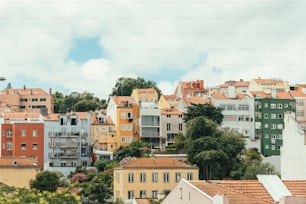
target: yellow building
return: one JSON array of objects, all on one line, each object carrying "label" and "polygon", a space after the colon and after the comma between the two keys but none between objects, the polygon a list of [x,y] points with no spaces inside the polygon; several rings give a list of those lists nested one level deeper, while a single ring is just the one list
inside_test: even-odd
[{"label": "yellow building", "polygon": [[129,96],[112,96],[109,101],[107,108],[107,115],[110,116],[114,123],[116,129],[116,133],[117,147],[118,148],[121,146],[127,146],[133,141],[138,141],[139,139],[139,106],[133,97]]},{"label": "yellow building", "polygon": [[111,118],[108,116],[102,111],[98,112],[93,112],[92,114],[91,135],[91,139],[94,150],[103,151],[108,151],[112,152],[117,149],[117,143],[115,126]]},{"label": "yellow building", "polygon": [[137,89],[133,89],[131,96],[134,97],[134,98],[137,102],[141,104],[142,102],[147,103],[157,103],[158,101],[158,95],[157,91],[153,88],[144,88],[140,89],[136,88]]},{"label": "yellow building", "polygon": [[30,186],[30,181],[31,179],[35,179],[36,175],[39,171],[39,167],[36,163],[29,159],[25,158],[0,158],[0,182],[6,185],[17,187],[22,187],[29,188]]},{"label": "yellow building", "polygon": [[135,198],[161,198],[170,192],[177,184],[181,178],[188,180],[198,180],[198,168],[172,158],[126,158],[126,161],[122,161],[120,166],[114,169],[114,182],[113,180],[114,188],[114,200],[123,200],[123,201]]}]

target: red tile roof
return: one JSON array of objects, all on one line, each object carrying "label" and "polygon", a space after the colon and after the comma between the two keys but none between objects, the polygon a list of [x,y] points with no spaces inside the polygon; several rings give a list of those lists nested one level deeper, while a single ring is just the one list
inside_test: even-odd
[{"label": "red tile roof", "polygon": [[38,118],[40,117],[40,113],[36,112],[3,112],[1,116],[0,114],[1,117],[10,118]]},{"label": "red tile roof", "polygon": [[144,93],[146,94],[149,93],[157,93],[155,89],[156,88],[143,88],[139,89],[141,88],[137,88],[135,89],[137,93],[141,94],[145,94]]},{"label": "red tile roof", "polygon": [[[224,186],[222,182],[216,182],[196,181],[191,181],[190,183],[192,184],[202,191],[206,193],[210,196],[213,197],[217,195],[222,195],[226,196],[229,200],[229,204],[270,204],[274,203],[272,199],[266,200],[262,197],[254,197],[252,194],[243,192],[249,187],[256,192],[259,190],[261,192],[265,189],[263,188],[265,187],[257,185],[260,183],[252,183],[249,185],[245,186],[245,183],[242,182],[240,186],[241,186],[241,190],[229,187],[225,185]],[[236,181],[236,183],[237,183],[241,181]]]},{"label": "red tile roof", "polygon": [[112,96],[112,98],[115,104],[119,106],[120,105],[123,103],[126,103],[127,102],[131,104],[137,104],[137,103],[134,98],[135,97],[127,96]]},{"label": "red tile roof", "polygon": [[301,90],[296,90],[288,92],[294,97],[306,97],[306,94]]},{"label": "red tile roof", "polygon": [[290,180],[285,181],[287,180],[283,181],[283,182],[286,186],[293,196],[306,196],[306,181],[304,180],[292,180],[288,181]]},{"label": "red tile roof", "polygon": [[292,99],[292,97],[289,92],[276,92],[276,98],[283,99]]},{"label": "red tile roof", "polygon": [[49,94],[40,88],[24,88],[26,89],[20,88],[22,89],[5,89],[0,91],[0,94],[16,94],[27,95],[31,94],[36,95],[44,95]]},{"label": "red tile roof", "polygon": [[167,168],[165,169],[172,168],[197,168],[172,158],[133,158],[129,160],[126,163],[121,165],[122,168]]},{"label": "red tile roof", "polygon": [[183,113],[183,112],[177,109],[171,108],[165,108],[167,109],[162,109],[161,112],[162,115],[182,115]]},{"label": "red tile roof", "polygon": [[0,168],[3,167],[27,167],[38,168],[37,164],[29,159],[25,158],[0,158]]},{"label": "red tile roof", "polygon": [[212,104],[210,100],[209,99],[198,96],[194,96],[196,97],[185,98],[183,99],[184,101],[187,105],[196,104]]}]

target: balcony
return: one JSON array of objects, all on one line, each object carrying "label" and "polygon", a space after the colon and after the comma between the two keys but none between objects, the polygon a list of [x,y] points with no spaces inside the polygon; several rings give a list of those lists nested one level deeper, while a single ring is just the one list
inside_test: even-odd
[{"label": "balcony", "polygon": [[60,153],[59,156],[59,158],[68,158],[66,159],[73,158],[78,158],[78,155],[76,154],[64,154]]},{"label": "balcony", "polygon": [[59,144],[60,148],[78,148],[78,143],[61,143]]}]

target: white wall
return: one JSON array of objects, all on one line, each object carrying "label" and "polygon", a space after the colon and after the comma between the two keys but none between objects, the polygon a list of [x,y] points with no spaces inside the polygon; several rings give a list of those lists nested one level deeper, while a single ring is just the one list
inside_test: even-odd
[{"label": "white wall", "polygon": [[304,132],[295,120],[294,113],[286,113],[284,119],[285,127],[283,130],[283,145],[281,148],[281,176],[282,180],[306,180],[306,147],[304,139]]}]

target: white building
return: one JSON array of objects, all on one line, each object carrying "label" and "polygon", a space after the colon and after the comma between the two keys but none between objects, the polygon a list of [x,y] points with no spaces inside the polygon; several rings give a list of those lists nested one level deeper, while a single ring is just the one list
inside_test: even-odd
[{"label": "white building", "polygon": [[306,145],[305,130],[296,122],[294,113],[289,113],[289,112],[285,114],[284,122],[285,126],[283,130],[283,145],[281,148],[281,175],[282,179],[287,180],[306,180]]}]

